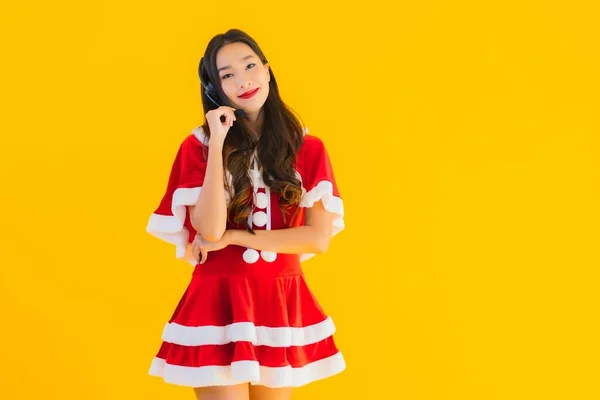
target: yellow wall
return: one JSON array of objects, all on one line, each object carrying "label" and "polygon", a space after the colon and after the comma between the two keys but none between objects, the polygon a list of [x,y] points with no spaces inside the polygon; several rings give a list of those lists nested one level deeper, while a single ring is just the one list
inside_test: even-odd
[{"label": "yellow wall", "polygon": [[113,2],[14,2],[3,10],[0,27],[3,39],[1,167],[0,338],[0,399],[192,399],[192,390],[168,385],[146,374],[164,326],[190,278],[191,266],[174,259],[174,247],[144,233],[147,220],[163,193],[175,152],[184,137],[203,120],[196,66],[210,36],[235,26],[256,37],[268,57],[286,102],[302,115],[311,132],[325,140],[346,206],[346,230],[336,237],[327,253],[304,264],[309,284],[338,327],[336,338],[349,366],[342,375],[297,390],[296,399],[360,398],[367,399],[592,399],[600,396],[597,380],[598,340],[599,194],[598,5],[576,0],[560,7],[546,2],[421,2],[392,6],[386,2],[270,2]]}]

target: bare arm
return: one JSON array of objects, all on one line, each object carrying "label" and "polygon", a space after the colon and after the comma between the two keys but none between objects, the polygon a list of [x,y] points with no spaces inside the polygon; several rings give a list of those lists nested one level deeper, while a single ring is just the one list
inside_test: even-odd
[{"label": "bare arm", "polygon": [[284,229],[272,230],[255,230],[256,236],[244,230],[228,230],[225,238],[228,244],[232,244],[260,250],[272,251],[277,253],[288,254],[319,253],[323,253],[327,250],[332,233],[333,225],[333,221],[336,217],[336,215],[325,210],[321,201],[317,201],[311,208],[306,208],[305,226]]},{"label": "bare arm", "polygon": [[189,206],[191,223],[195,230],[203,236],[207,241],[218,241],[223,235],[226,229],[227,215],[227,208],[223,178],[224,171],[223,168],[222,144],[216,141],[210,143],[210,150],[208,154],[207,166],[204,181],[196,205]]}]

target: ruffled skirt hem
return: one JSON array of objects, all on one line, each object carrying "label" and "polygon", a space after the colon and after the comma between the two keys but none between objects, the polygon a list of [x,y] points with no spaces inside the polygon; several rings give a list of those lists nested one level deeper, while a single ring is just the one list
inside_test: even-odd
[{"label": "ruffled skirt hem", "polygon": [[268,367],[260,365],[257,361],[237,361],[225,366],[218,366],[214,365],[197,367],[191,367],[168,364],[165,359],[154,358],[149,371],[149,375],[162,378],[166,383],[189,387],[220,386],[233,385],[243,383],[249,383],[253,385],[261,385],[273,388],[288,387],[299,387],[315,381],[327,378],[343,371],[347,367],[340,351],[336,354],[310,363],[303,366],[294,368],[290,365],[282,367]]}]

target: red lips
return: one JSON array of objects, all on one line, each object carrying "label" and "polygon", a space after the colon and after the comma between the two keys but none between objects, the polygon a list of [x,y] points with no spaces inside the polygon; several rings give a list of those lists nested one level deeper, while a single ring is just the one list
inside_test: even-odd
[{"label": "red lips", "polygon": [[257,88],[250,91],[246,92],[239,96],[238,97],[245,99],[246,99],[250,98],[256,94],[259,89],[260,88]]}]

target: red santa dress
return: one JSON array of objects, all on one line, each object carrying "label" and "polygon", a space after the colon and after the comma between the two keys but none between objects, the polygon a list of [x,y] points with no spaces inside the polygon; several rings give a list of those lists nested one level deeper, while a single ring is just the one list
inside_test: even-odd
[{"label": "red santa dress", "polygon": [[[172,384],[191,387],[232,385],[245,382],[272,387],[296,387],[337,374],[345,369],[345,362],[333,339],[335,328],[331,318],[325,313],[308,287],[300,263],[315,254],[280,254],[231,245],[219,251],[209,252],[205,264],[196,264],[188,249],[196,234],[191,224],[187,206],[195,205],[202,188],[207,161],[204,150],[209,152],[208,141],[201,127],[197,127],[183,141],[175,157],[165,195],[149,219],[146,232],[176,246],[176,258],[188,261],[194,266],[191,280],[162,333],[162,343],[150,366],[149,374]],[[304,209],[321,200],[325,209],[338,215],[333,224],[333,236],[344,228],[344,209],[327,152],[322,141],[305,130],[304,142],[297,155],[295,163],[296,175],[302,182],[302,197],[292,227],[304,224]],[[248,221],[254,229],[280,229],[290,227],[284,223],[277,195],[270,192],[254,159],[249,167],[253,190],[253,210]],[[235,226],[228,223],[227,229],[244,229],[241,225]],[[288,217],[294,215],[295,207],[287,212]],[[232,199],[226,193],[227,203]]]}]

